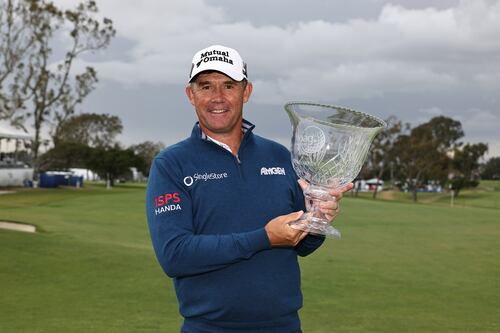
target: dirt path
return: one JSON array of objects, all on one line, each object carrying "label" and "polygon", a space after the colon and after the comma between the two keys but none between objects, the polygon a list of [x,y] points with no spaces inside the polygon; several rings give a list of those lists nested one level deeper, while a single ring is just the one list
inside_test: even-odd
[{"label": "dirt path", "polygon": [[0,190],[0,195],[5,194],[15,193],[16,192],[10,191]]},{"label": "dirt path", "polygon": [[33,233],[36,232],[36,227],[32,225],[27,224],[23,224],[10,222],[0,221],[0,229],[14,230],[17,231]]}]

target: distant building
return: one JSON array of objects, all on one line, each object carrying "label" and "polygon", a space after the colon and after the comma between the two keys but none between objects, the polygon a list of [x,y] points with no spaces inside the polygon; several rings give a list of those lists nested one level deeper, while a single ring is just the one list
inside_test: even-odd
[{"label": "distant building", "polygon": [[[416,191],[419,192],[433,192],[440,193],[444,190],[443,189],[442,185],[437,181],[435,181],[431,180],[417,188]],[[407,180],[407,181],[403,183],[399,182],[396,184],[400,189],[401,191],[408,192],[410,191],[410,187],[409,180]],[[413,184],[417,181],[413,180]]]},{"label": "distant building", "polygon": [[100,177],[94,172],[92,170],[80,168],[70,168],[69,170],[73,175],[81,177],[86,181],[99,181],[100,179]]},{"label": "distant building", "polygon": [[33,168],[24,162],[18,160],[19,149],[29,147],[33,139],[33,136],[21,130],[15,128],[5,121],[0,121],[0,187],[31,186],[33,179]]},{"label": "distant building", "polygon": [[383,190],[384,186],[384,181],[380,179],[374,178],[367,180],[356,180],[354,183],[354,190],[362,192],[368,192],[377,190],[377,192],[379,192]]}]

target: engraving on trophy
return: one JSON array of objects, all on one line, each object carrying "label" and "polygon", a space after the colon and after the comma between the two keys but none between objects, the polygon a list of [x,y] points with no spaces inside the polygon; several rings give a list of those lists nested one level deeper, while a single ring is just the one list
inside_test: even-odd
[{"label": "engraving on trophy", "polygon": [[325,145],[326,139],[324,132],[320,128],[316,126],[309,126],[304,129],[302,134],[299,139],[299,149],[305,154],[314,154],[320,151],[323,147]]}]

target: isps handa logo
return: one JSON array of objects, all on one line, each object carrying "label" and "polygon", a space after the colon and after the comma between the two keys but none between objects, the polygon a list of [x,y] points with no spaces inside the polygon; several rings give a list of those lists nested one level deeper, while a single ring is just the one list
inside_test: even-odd
[{"label": "isps handa logo", "polygon": [[180,203],[181,203],[181,199],[178,192],[172,193],[166,193],[162,195],[155,197],[154,199],[155,215],[158,215],[167,212],[171,211],[182,210]]}]

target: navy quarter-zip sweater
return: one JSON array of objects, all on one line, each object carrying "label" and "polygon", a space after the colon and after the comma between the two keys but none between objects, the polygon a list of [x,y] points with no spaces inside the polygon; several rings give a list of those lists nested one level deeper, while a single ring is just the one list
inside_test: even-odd
[{"label": "navy quarter-zip sweater", "polygon": [[191,137],[165,149],[154,159],[150,173],[146,198],[148,224],[153,245],[158,261],[167,275],[173,278],[181,314],[184,318],[183,330],[192,333],[256,332],[263,333],[289,333],[300,328],[298,312],[302,305],[302,296],[300,288],[300,272],[297,257],[310,254],[322,244],[324,237],[309,235],[296,247],[272,248],[264,228],[269,221],[278,216],[304,209],[304,198],[291,164],[289,151],[281,145],[253,134],[253,125],[245,120],[243,126],[245,132],[237,157],[205,137],[197,123],[193,129]]}]

